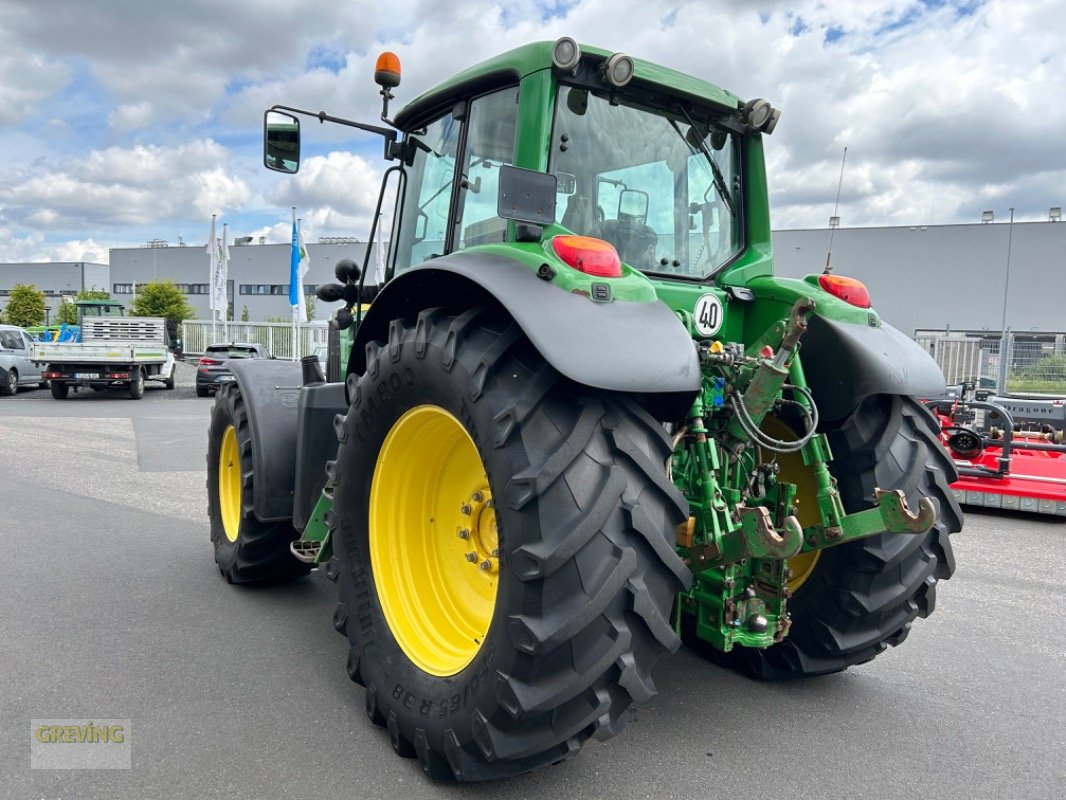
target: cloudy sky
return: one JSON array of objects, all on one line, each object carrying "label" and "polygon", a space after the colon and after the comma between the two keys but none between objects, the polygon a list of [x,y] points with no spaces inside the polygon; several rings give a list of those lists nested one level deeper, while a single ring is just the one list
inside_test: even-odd
[{"label": "cloudy sky", "polygon": [[774,227],[825,227],[833,210],[843,148],[849,147],[839,211],[844,226],[976,222],[985,208],[1004,220],[1011,205],[1018,220],[1046,220],[1049,206],[1066,206],[1066,16],[1060,0],[863,0],[855,2],[749,0],[685,2],[649,0],[389,0],[170,0],[0,0],[0,261],[81,260],[108,262],[108,247],[138,245],[152,239],[203,245],[214,212],[232,233],[287,241],[290,207],[296,206],[309,242],[324,236],[366,236],[382,170],[380,140],[334,126],[305,125],[305,163],[295,178],[267,172],[260,163],[262,109],[280,103],[373,121],[381,109],[371,75],[377,52],[393,49],[404,63],[400,103],[462,67],[527,41],[571,35],[583,42],[657,61],[718,83],[743,97],[766,96],[784,113],[768,145]]}]

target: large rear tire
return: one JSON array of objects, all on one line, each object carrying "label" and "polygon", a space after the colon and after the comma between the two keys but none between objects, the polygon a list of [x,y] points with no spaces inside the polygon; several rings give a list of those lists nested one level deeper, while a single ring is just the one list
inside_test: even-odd
[{"label": "large rear tire", "polygon": [[207,461],[208,510],[216,562],[220,571],[229,583],[248,583],[292,578],[307,574],[311,566],[297,560],[290,552],[290,542],[300,536],[289,520],[262,522],[253,511],[253,482],[252,435],[244,400],[237,385],[231,382],[219,391],[210,422]]},{"label": "large rear tire", "polygon": [[913,398],[883,395],[867,398],[841,430],[828,434],[835,459],[829,463],[848,513],[873,507],[873,489],[904,490],[911,508],[917,508],[919,498],[929,497],[937,507],[937,519],[930,531],[922,535],[882,534],[820,551],[816,559],[804,558],[792,567],[796,585],[789,606],[793,624],[786,641],[763,650],[740,647],[713,659],[763,679],[780,679],[821,675],[841,671],[870,660],[906,639],[914,619],[929,617],[935,606],[936,584],[951,577],[955,566],[949,535],[962,529],[962,513],[949,485],[957,478],[953,463],[939,443],[937,425],[925,407]]},{"label": "large rear tire", "polygon": [[436,309],[390,324],[389,341],[369,344],[366,373],[349,379],[350,411],[338,421],[339,449],[332,530],[335,556],[326,574],[338,582],[340,600],[333,623],[349,640],[348,674],[364,687],[368,718],[386,728],[397,754],[416,757],[430,777],[469,781],[507,777],[568,758],[590,737],[606,738],[618,731],[624,709],[655,694],[650,672],[659,656],[679,646],[669,620],[676,593],[690,583],[690,574],[675,553],[672,540],[676,525],[686,517],[685,501],[663,472],[670,445],[660,426],[633,402],[569,384],[547,365],[514,323],[477,308],[453,318]]},{"label": "large rear tire", "polygon": [[67,399],[69,392],[69,384],[63,381],[57,380],[51,380],[49,383],[50,387],[50,391],[53,398],[58,400]]}]

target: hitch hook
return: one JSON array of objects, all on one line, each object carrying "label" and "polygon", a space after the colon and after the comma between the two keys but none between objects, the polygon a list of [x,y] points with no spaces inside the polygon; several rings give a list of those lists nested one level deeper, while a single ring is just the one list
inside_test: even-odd
[{"label": "hitch hook", "polygon": [[803,529],[794,515],[786,516],[781,532],[775,528],[767,508],[760,506],[750,507],[738,506],[747,550],[751,556],[761,558],[788,559],[799,553],[804,543]]},{"label": "hitch hook", "polygon": [[911,510],[902,490],[885,491],[880,489],[874,489],[874,497],[888,531],[896,533],[908,533],[921,534],[927,532],[936,521],[936,509],[932,501],[925,497],[920,499],[917,514]]}]

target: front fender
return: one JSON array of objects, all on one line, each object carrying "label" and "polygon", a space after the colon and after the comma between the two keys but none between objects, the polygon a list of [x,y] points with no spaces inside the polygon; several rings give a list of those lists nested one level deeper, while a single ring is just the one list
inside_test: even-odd
[{"label": "front fender", "polygon": [[351,354],[348,371],[360,374],[365,370],[365,344],[370,341],[387,339],[389,321],[400,316],[412,317],[423,309],[440,306],[456,311],[491,300],[506,310],[549,364],[569,380],[594,388],[640,396],[649,408],[663,417],[684,413],[699,388],[701,376],[694,341],[670,309],[661,302],[594,302],[584,295],[568,292],[537,276],[529,267],[494,253],[459,253],[435,259],[406,271],[387,284],[373,304],[360,327]]},{"label": "front fender", "polygon": [[296,466],[298,409],[302,379],[300,362],[250,359],[233,359],[226,364],[235,376],[240,390],[251,433],[253,472],[253,511],[262,522],[292,518]]}]

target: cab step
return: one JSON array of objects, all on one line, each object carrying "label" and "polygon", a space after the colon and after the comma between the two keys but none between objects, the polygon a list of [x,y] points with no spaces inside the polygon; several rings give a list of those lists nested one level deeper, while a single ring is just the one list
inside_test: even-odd
[{"label": "cab step", "polygon": [[324,543],[322,541],[298,539],[290,542],[290,550],[293,556],[299,561],[310,564],[316,564]]}]

